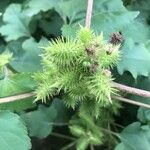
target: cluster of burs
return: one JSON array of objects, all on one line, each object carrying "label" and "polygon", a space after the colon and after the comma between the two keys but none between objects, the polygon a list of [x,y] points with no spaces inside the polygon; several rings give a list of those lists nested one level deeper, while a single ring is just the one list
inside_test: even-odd
[{"label": "cluster of burs", "polygon": [[103,34],[96,35],[93,31],[85,27],[81,27],[77,33],[75,38],[64,38],[62,37],[52,41],[49,44],[45,49],[45,53],[42,55],[43,61],[42,60],[43,68],[43,72],[35,74],[35,79],[38,81],[39,85],[38,89],[36,90],[37,98],[36,100],[40,100],[45,101],[52,96],[62,93],[64,101],[66,106],[74,108],[79,107],[80,111],[85,110],[85,112],[88,107],[88,112],[98,118],[99,112],[101,107],[105,107],[109,106],[113,103],[111,99],[111,95],[115,94],[116,90],[112,86],[112,76],[110,70],[118,61],[120,54],[119,49],[120,45],[115,45],[107,42],[103,38]]}]

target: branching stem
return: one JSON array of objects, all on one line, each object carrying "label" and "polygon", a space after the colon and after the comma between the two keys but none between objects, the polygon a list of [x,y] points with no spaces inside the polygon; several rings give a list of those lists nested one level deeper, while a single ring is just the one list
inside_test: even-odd
[{"label": "branching stem", "polygon": [[[128,93],[144,97],[150,98],[150,91],[147,91],[131,87],[124,85],[114,82],[113,81],[113,86],[118,89],[122,91],[124,91]],[[13,96],[2,98],[0,98],[0,104],[5,103],[16,101],[21,100],[35,96],[33,92],[31,92],[29,93],[21,94]],[[115,96],[116,97],[112,97],[116,100],[117,100],[128,103],[139,106],[143,107],[150,108],[150,105],[141,103],[140,102],[136,102],[133,100],[128,99],[126,98]]]}]

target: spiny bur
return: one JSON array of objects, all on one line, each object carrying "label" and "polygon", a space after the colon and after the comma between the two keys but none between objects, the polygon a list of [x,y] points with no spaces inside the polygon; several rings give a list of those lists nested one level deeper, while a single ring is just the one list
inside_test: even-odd
[{"label": "spiny bur", "polygon": [[[78,106],[79,110],[82,111],[88,110],[90,115],[97,117],[99,116],[99,112],[101,108],[109,106],[113,104],[112,98],[111,100],[112,95],[116,94],[116,90],[112,86],[112,81],[113,79],[110,71],[109,71],[112,67],[116,65],[119,59],[120,55],[119,49],[120,45],[115,45],[110,43],[106,43],[103,38],[103,34],[97,35],[91,30],[82,26],[77,33],[75,39],[70,39],[66,38],[66,39],[62,37],[57,39],[50,42],[49,46],[45,48],[45,52],[42,56],[43,60],[42,62],[43,68],[43,72],[35,74],[35,78],[39,85],[36,91],[36,97],[37,95],[36,101],[41,100],[44,102],[48,99],[54,95],[59,94],[60,91],[63,91],[64,95],[63,97],[66,105],[68,107],[76,108]],[[84,110],[85,106],[90,107],[85,109]],[[92,103],[97,105],[92,105]]]}]

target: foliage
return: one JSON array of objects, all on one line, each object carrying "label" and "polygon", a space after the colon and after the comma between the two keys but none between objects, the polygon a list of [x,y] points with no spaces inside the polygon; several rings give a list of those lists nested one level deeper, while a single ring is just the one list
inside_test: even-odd
[{"label": "foliage", "polygon": [[[24,120],[28,128],[30,136],[34,136],[40,138],[44,138],[48,136],[52,131],[53,125],[60,125],[60,126],[66,123],[67,123],[68,117],[66,113],[67,112],[65,108],[64,107],[62,102],[59,102],[59,99],[55,99],[52,104],[52,105],[48,107],[40,105],[39,105],[37,110],[30,112],[21,114],[22,119]],[[59,119],[58,113],[61,113],[62,119]],[[36,127],[35,125],[36,123]]]},{"label": "foliage", "polygon": [[[87,0],[12,0],[0,1],[0,102],[6,97],[35,91],[36,95],[36,101],[34,96],[13,102],[0,103],[0,133],[1,137],[0,144],[0,149],[4,150],[13,149],[18,150],[22,149],[25,150],[34,149],[35,145],[43,143],[48,139],[51,149],[57,150],[62,148],[66,144],[64,148],[82,150],[94,147],[94,149],[123,150],[145,150],[149,149],[150,134],[149,123],[150,120],[149,109],[139,108],[125,104],[120,111],[121,105],[110,97],[116,93],[134,100],[149,104],[149,98],[143,98],[118,92],[112,86],[112,80],[146,90],[150,90],[149,78],[150,70],[149,64],[150,58],[150,45],[149,41],[150,37],[150,4],[149,0],[95,0],[94,2],[91,26],[91,30],[84,28],[87,4]],[[60,140],[53,136],[53,132],[58,132],[63,135],[64,139]],[[74,136],[71,143],[67,142],[64,135],[69,136]],[[116,38],[119,34],[119,44],[115,45]],[[39,142],[34,143],[35,137],[39,138]],[[42,149],[48,149],[48,143],[45,147],[42,144]],[[47,103],[45,105],[40,101],[41,99]],[[121,126],[127,126],[123,130]],[[41,149],[37,146],[36,150]],[[138,122],[136,118],[137,113]]]},{"label": "foliage", "polygon": [[117,150],[133,150],[137,149],[142,150],[149,149],[150,145],[150,141],[149,143],[150,137],[150,127],[147,125],[141,125],[141,123],[139,122],[135,122],[133,123],[128,126],[119,134],[119,138],[121,139],[122,143],[121,143],[114,149]]},{"label": "foliage", "polygon": [[[37,98],[36,101],[41,99],[45,102],[47,97],[52,96],[62,90],[65,92],[65,97],[64,97],[66,105],[73,108],[81,101],[82,104],[87,103],[85,100],[93,101],[93,103],[97,102],[97,107],[93,110],[97,110],[108,105],[112,104],[111,95],[115,93],[115,91],[111,85],[111,75],[109,70],[114,65],[115,65],[119,57],[119,45],[106,44],[103,40],[103,35],[95,36],[93,32],[86,28],[81,27],[81,28],[77,34],[77,38],[73,40],[61,38],[51,42],[49,46],[45,48],[46,52],[43,55],[43,61],[44,73],[39,73],[35,75],[35,79],[39,82],[39,87],[36,91]],[[93,112],[93,114],[98,114],[97,112]]]},{"label": "foliage", "polygon": [[0,138],[1,150],[12,149],[21,149],[26,150],[31,148],[31,145],[30,140],[27,134],[27,129],[24,124],[21,120],[19,116],[18,115],[13,113],[9,111],[0,111]]}]

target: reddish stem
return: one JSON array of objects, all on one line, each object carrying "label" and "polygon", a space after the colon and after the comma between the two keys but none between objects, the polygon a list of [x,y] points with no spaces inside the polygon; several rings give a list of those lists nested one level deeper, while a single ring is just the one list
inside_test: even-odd
[{"label": "reddish stem", "polygon": [[93,7],[93,0],[88,0],[87,8],[86,17],[85,26],[88,28],[90,28],[91,22],[92,13]]}]

